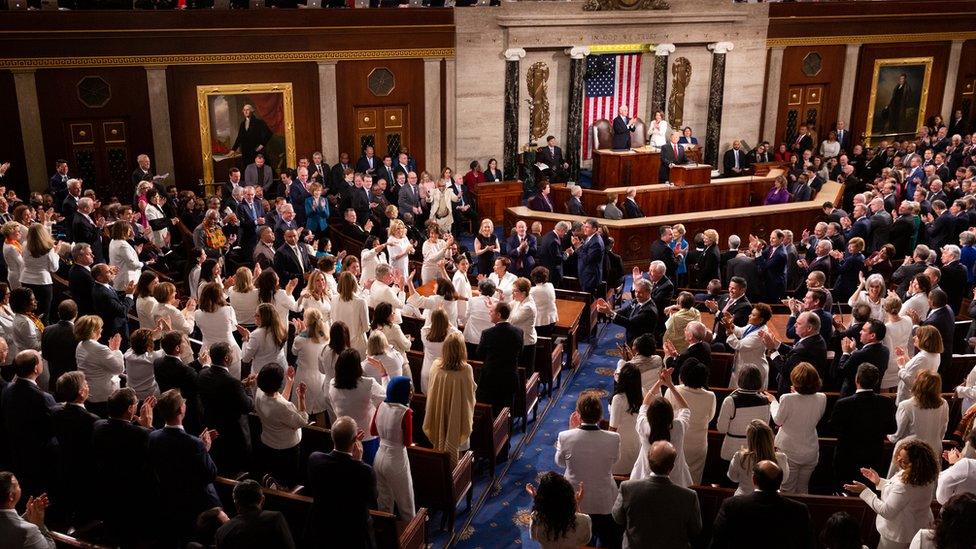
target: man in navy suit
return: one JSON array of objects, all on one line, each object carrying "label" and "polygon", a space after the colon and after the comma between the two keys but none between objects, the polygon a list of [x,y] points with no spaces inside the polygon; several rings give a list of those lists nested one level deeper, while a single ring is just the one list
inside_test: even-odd
[{"label": "man in navy suit", "polygon": [[910,163],[910,173],[906,178],[905,197],[913,197],[915,192],[916,187],[922,184],[927,180],[922,163],[922,159],[916,154],[912,156]]},{"label": "man in navy suit", "polygon": [[538,245],[537,264],[546,267],[549,272],[549,281],[557,288],[563,275],[563,264],[569,255],[563,245],[563,240],[565,236],[571,229],[571,224],[566,221],[557,222],[553,230],[546,233],[540,240]]},{"label": "man in navy suit", "polygon": [[634,299],[627,305],[614,312],[606,300],[597,300],[597,309],[600,313],[608,315],[612,323],[625,327],[626,340],[628,345],[632,345],[636,338],[645,334],[653,335],[656,331],[658,312],[656,305],[652,299],[651,292],[651,284],[647,279],[637,277],[633,285],[633,291]]},{"label": "man in navy suit", "polygon": [[927,234],[930,247],[937,249],[952,243],[954,239],[958,237],[958,232],[954,237],[955,227],[955,218],[942,200],[938,200],[932,203],[934,214],[929,214],[927,218],[923,217],[923,220],[927,222],[925,229]]},{"label": "man in navy suit", "polygon": [[100,263],[104,261],[104,255],[101,234],[104,218],[101,219],[97,225],[90,216],[94,209],[94,204],[91,198],[85,197],[78,200],[78,207],[72,223],[72,234],[76,243],[81,242],[87,243],[91,246],[95,262]]},{"label": "man in navy suit", "polygon": [[618,116],[614,118],[612,123],[613,127],[612,148],[615,150],[626,150],[630,149],[631,141],[631,133],[635,131],[635,122],[629,116],[629,108],[625,105],[621,105],[618,109]]},{"label": "man in navy suit", "polygon": [[764,250],[758,250],[758,239],[750,234],[750,246],[756,254],[755,261],[757,268],[763,275],[764,287],[764,294],[763,303],[777,303],[783,297],[786,287],[787,254],[781,243],[784,236],[781,230],[776,229],[771,232],[769,238],[769,246]]},{"label": "man in navy suit", "polygon": [[309,177],[307,168],[301,167],[297,171],[297,180],[291,185],[290,194],[287,198],[288,202],[292,205],[295,211],[297,224],[301,227],[306,225],[306,219],[305,202],[307,198],[311,197],[311,193],[308,188],[309,183],[308,179]]},{"label": "man in navy suit", "polygon": [[626,198],[624,201],[623,206],[624,219],[630,219],[641,218],[645,216],[645,214],[635,200],[637,192],[634,188],[627,189]]},{"label": "man in navy suit", "polygon": [[[869,319],[863,323],[859,335],[859,341],[863,345],[860,349],[856,349],[854,340],[846,336],[841,342],[841,346],[843,353],[832,376],[831,376],[835,386],[839,385],[841,397],[851,396],[856,390],[855,378],[860,365],[866,363],[872,364],[878,369],[879,375],[883,377],[884,373],[888,366],[890,351],[883,343],[886,332],[886,326],[878,319]],[[869,387],[874,390],[880,390],[880,386]]]},{"label": "man in navy suit", "polygon": [[814,145],[812,137],[808,133],[808,129],[806,125],[801,125],[799,128],[799,133],[790,148],[794,153],[794,154],[801,155],[808,150],[812,150]]},{"label": "man in navy suit", "polygon": [[592,293],[599,287],[603,277],[603,261],[605,253],[605,248],[602,238],[599,234],[599,225],[596,219],[588,218],[582,226],[583,238],[573,237],[573,241],[577,262],[577,269],[579,281],[582,291]]},{"label": "man in navy suit", "polygon": [[367,145],[364,150],[364,153],[357,162],[356,167],[356,172],[373,175],[379,168],[380,161],[375,157],[373,146]]},{"label": "man in navy suit", "polygon": [[516,275],[522,277],[528,277],[532,269],[535,265],[537,252],[537,244],[535,236],[528,234],[527,227],[525,221],[519,220],[515,226],[515,234],[508,238],[506,242],[506,246],[507,254],[511,261],[511,272]]},{"label": "man in navy suit", "polygon": [[836,124],[836,139],[840,144],[842,153],[848,153],[852,152],[851,145],[851,138],[850,131],[846,129],[845,121],[838,121]]},{"label": "man in navy suit", "polygon": [[568,178],[568,174],[567,170],[569,165],[564,159],[562,149],[556,145],[556,137],[551,135],[546,138],[547,142],[547,146],[538,148],[536,160],[550,167],[553,182],[565,182]]},{"label": "man in navy suit", "polygon": [[91,291],[94,313],[101,317],[103,324],[102,336],[101,340],[103,343],[116,334],[122,334],[123,348],[128,348],[129,328],[127,314],[134,304],[133,294],[135,289],[136,282],[131,280],[123,292],[118,292],[112,287],[111,283],[115,275],[113,271],[114,268],[100,262],[91,269],[95,284]]},{"label": "man in navy suit", "polygon": [[59,158],[55,163],[56,173],[52,175],[49,181],[49,192],[53,195],[55,207],[59,212],[62,204],[67,195],[68,182],[70,178],[68,174],[69,167],[67,161]]},{"label": "man in navy suit", "polygon": [[661,148],[661,163],[659,173],[659,182],[662,183],[669,180],[671,166],[678,164],[686,164],[687,160],[683,146],[677,143],[679,136],[678,132],[672,132],[669,143]]},{"label": "man in navy suit", "polygon": [[741,150],[741,140],[734,140],[732,148],[726,151],[723,156],[723,173],[725,177],[732,177],[740,175],[750,166],[745,152]]},{"label": "man in navy suit", "polygon": [[77,243],[72,246],[71,253],[73,264],[69,272],[69,289],[78,309],[78,315],[82,316],[94,313],[92,293],[95,282],[91,272],[91,266],[94,262],[94,256],[91,246],[85,243]]},{"label": "man in navy suit", "polygon": [[257,231],[259,227],[265,225],[265,212],[262,201],[254,199],[256,192],[254,186],[248,186],[244,188],[244,198],[238,206],[236,214],[239,221],[239,234],[238,241],[242,248],[243,257],[251,257],[257,242]]},{"label": "man in navy suit", "polygon": [[77,210],[82,191],[82,181],[78,179],[69,179],[66,195],[60,206],[60,212],[64,218],[60,225],[64,226],[67,238],[73,241],[72,233],[74,220]]},{"label": "man in navy suit", "polygon": [[57,446],[53,418],[57,405],[53,397],[39,388],[36,381],[43,369],[40,353],[34,350],[25,350],[18,353],[13,361],[14,380],[3,389],[1,402],[5,434],[9,447],[12,469],[21,482],[23,493],[33,496],[46,492],[55,476]]},{"label": "man in navy suit", "polygon": [[770,372],[769,387],[773,386],[774,373],[777,380],[777,389],[780,394],[789,394],[791,386],[790,376],[794,367],[803,362],[807,362],[812,365],[826,378],[826,343],[819,333],[820,329],[820,318],[811,312],[802,312],[796,322],[797,342],[792,346],[781,342],[769,332],[765,330],[759,332],[761,338],[767,349],[772,352],[769,358]]},{"label": "man in navy suit", "polygon": [[[940,288],[934,288],[929,293],[930,310],[928,316],[919,324],[923,326],[930,325],[936,327],[942,336],[943,351],[941,354],[940,371],[944,371],[951,365],[953,350],[953,339],[955,319],[955,314],[948,305],[948,297],[945,291]],[[913,316],[910,311],[908,316]]]},{"label": "man in navy suit", "polygon": [[254,404],[253,399],[244,388],[255,386],[256,377],[253,373],[242,381],[229,372],[228,367],[233,357],[228,342],[219,342],[210,346],[211,366],[202,370],[197,377],[197,386],[204,413],[204,424],[217,430],[220,436],[213,441],[211,452],[213,458],[221,472],[234,476],[241,471],[246,470],[251,452],[251,442],[248,424],[248,414],[253,410]]},{"label": "man in navy suit", "polygon": [[299,243],[299,229],[287,229],[284,234],[284,242],[276,251],[274,258],[274,269],[282,281],[298,280],[298,284],[295,289],[296,295],[305,287],[305,273],[309,272],[313,266],[312,261],[304,244]]},{"label": "man in navy suit", "polygon": [[835,404],[829,418],[828,427],[831,435],[838,437],[834,457],[834,470],[838,484],[863,479],[859,471],[861,466],[881,470],[885,464],[883,447],[888,435],[896,431],[896,405],[893,398],[877,394],[874,389],[880,382],[881,376],[878,370],[873,364],[865,363],[857,366],[855,379],[856,391],[853,395],[839,399]]},{"label": "man in navy suit", "polygon": [[868,211],[866,206],[862,204],[856,204],[853,210],[853,223],[851,223],[851,218],[842,218],[841,223],[845,228],[844,233],[845,238],[848,242],[855,237],[859,237],[863,239],[866,244],[870,245],[871,222],[867,215]]},{"label": "man in navy suit", "polygon": [[160,395],[156,409],[165,422],[165,426],[149,434],[148,451],[149,460],[159,481],[163,514],[163,530],[170,539],[175,538],[184,544],[194,530],[197,516],[205,510],[220,506],[220,501],[213,483],[217,475],[217,468],[209,454],[215,431],[204,429],[198,438],[183,429],[183,419],[186,413],[186,404],[178,389],[171,389]]}]

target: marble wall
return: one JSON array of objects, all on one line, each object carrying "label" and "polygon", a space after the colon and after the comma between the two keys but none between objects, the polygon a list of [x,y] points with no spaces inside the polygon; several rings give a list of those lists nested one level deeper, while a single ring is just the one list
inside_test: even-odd
[{"label": "marble wall", "polygon": [[[569,71],[569,59],[564,50],[572,46],[674,43],[677,50],[669,56],[671,61],[680,56],[688,58],[694,70],[687,90],[684,110],[685,124],[693,127],[697,136],[704,138],[712,53],[706,47],[708,43],[727,41],[735,45],[727,55],[724,105],[721,138],[723,152],[735,137],[754,143],[758,137],[766,59],[765,46],[768,7],[764,4],[734,4],[726,0],[693,0],[673,1],[671,10],[654,12],[583,12],[583,0],[566,2],[506,2],[497,7],[475,7],[455,10],[457,45],[457,119],[456,158],[447,158],[449,164],[465,165],[472,159],[502,158],[505,67],[504,51],[509,48],[524,48],[527,53],[520,66],[520,98],[526,98],[524,74],[534,62],[543,61],[549,65],[550,132],[564,145],[566,141]],[[652,51],[643,55],[638,115],[646,119],[651,90],[654,55]],[[519,132],[520,146],[528,142],[528,105],[522,100],[520,105]]]}]

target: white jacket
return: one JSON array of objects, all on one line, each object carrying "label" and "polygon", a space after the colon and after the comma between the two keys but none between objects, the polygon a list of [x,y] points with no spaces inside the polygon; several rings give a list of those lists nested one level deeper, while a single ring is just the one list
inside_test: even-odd
[{"label": "white jacket", "polygon": [[120,239],[112,239],[109,245],[109,264],[117,267],[119,271],[113,282],[113,287],[117,290],[124,290],[126,286],[130,281],[137,282],[141,274],[143,263],[139,261],[138,256],[135,250],[127,241]]},{"label": "white jacket", "polygon": [[114,350],[92,339],[79,342],[75,352],[78,370],[84,373],[90,389],[89,400],[96,403],[106,402],[111,394],[120,387],[120,376],[125,370],[125,364],[123,354],[120,350]]},{"label": "white jacket", "polygon": [[576,490],[582,482],[584,486],[583,497],[579,503],[579,511],[588,514],[610,514],[618,494],[618,488],[612,476],[612,468],[619,458],[620,450],[620,437],[618,433],[600,430],[594,427],[585,426],[560,432],[557,439],[555,457],[555,464],[565,468],[565,476]]}]

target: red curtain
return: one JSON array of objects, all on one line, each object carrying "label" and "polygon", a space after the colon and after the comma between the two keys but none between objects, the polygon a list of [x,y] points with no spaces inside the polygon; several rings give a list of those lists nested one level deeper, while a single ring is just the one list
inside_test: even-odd
[{"label": "red curtain", "polygon": [[277,135],[284,135],[284,116],[283,93],[261,93],[249,95],[248,99],[254,107],[258,117],[265,121],[272,132]]}]

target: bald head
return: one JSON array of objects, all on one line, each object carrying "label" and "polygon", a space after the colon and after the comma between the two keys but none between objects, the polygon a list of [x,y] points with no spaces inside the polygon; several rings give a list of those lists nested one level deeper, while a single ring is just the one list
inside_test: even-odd
[{"label": "bald head", "polygon": [[648,458],[650,467],[653,473],[660,475],[669,475],[673,468],[677,457],[677,451],[670,441],[660,440],[653,443],[648,452]]},{"label": "bald head", "polygon": [[776,462],[769,460],[763,460],[756,464],[753,469],[753,480],[755,485],[759,490],[766,491],[778,491],[783,480],[783,472]]},{"label": "bald head", "polygon": [[352,418],[348,416],[341,416],[332,426],[331,431],[335,449],[344,452],[351,452],[356,439],[358,427],[356,421]]}]

